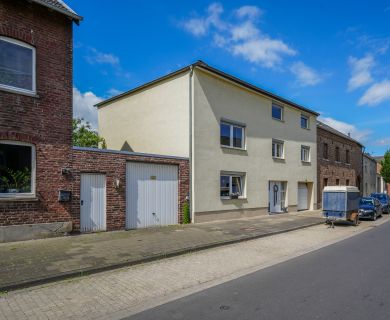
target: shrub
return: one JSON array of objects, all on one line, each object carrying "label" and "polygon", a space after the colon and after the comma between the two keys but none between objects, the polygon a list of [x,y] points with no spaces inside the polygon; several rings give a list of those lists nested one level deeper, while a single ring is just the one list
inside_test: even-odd
[{"label": "shrub", "polygon": [[191,223],[190,212],[190,208],[189,203],[187,200],[183,206],[183,224],[187,224]]}]

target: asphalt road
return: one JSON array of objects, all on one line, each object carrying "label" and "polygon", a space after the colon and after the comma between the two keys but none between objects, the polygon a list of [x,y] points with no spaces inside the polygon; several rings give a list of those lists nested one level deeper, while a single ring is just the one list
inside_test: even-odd
[{"label": "asphalt road", "polygon": [[291,320],[318,319],[341,319],[345,320],[370,319],[390,319],[390,223],[388,222],[366,232],[324,248],[305,255],[197,293],[158,307],[143,312],[126,319],[160,319],[191,319],[195,320],[204,319],[230,319],[234,320],[243,319],[287,319]]}]

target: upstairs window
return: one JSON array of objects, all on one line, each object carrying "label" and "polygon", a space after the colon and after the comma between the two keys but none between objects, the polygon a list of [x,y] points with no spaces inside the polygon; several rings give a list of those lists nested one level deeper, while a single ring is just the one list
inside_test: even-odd
[{"label": "upstairs window", "polygon": [[328,145],[329,144],[325,143],[323,145],[323,157],[324,159],[328,159]]},{"label": "upstairs window", "polygon": [[35,93],[36,89],[35,86],[35,48],[20,41],[0,36],[0,88],[8,89],[28,93]]},{"label": "upstairs window", "polygon": [[220,129],[220,142],[222,146],[230,147],[235,148],[244,149],[245,131],[245,127],[243,126],[238,125],[225,122],[221,122]]},{"label": "upstairs window", "polygon": [[[346,150],[346,163],[349,164],[350,164],[350,151],[348,150]],[[367,172],[367,167],[366,170]]]},{"label": "upstairs window", "polygon": [[339,147],[336,147],[335,150],[335,160],[336,162],[340,162],[340,151]]},{"label": "upstairs window", "polygon": [[34,195],[35,162],[35,148],[33,145],[9,141],[0,141],[0,197],[11,197],[30,196]]},{"label": "upstairs window", "polygon": [[272,157],[278,159],[284,159],[284,142],[282,141],[277,140],[273,140],[272,143]]},{"label": "upstairs window", "polygon": [[309,129],[309,117],[305,116],[306,115],[301,115],[300,120],[301,128],[308,129]]},{"label": "upstairs window", "polygon": [[272,104],[272,118],[278,120],[282,121],[283,119],[283,107],[276,104]]},{"label": "upstairs window", "polygon": [[304,162],[310,162],[310,147],[306,146],[303,146],[302,144],[301,149],[301,161]]}]

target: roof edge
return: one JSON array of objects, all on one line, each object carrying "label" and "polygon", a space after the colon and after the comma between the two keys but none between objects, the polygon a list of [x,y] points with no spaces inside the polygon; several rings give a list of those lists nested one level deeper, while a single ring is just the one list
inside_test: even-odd
[{"label": "roof edge", "polygon": [[102,107],[111,102],[121,98],[149,87],[160,82],[175,76],[193,68],[199,68],[204,69],[221,77],[228,80],[247,88],[258,93],[285,104],[287,104],[300,110],[314,115],[319,116],[320,114],[312,110],[302,106],[282,97],[260,88],[236,77],[217,69],[210,66],[201,60],[199,60],[194,63],[163,76],[120,94],[107,99],[95,104],[95,107]]},{"label": "roof edge", "polygon": [[[340,137],[351,141],[356,143],[362,147],[364,147],[364,145],[357,140],[356,140],[351,137],[350,137],[334,128],[317,119],[317,128],[319,128],[334,134],[339,136]],[[331,131],[325,127],[323,126],[326,126],[332,129],[332,131]]]},{"label": "roof edge", "polygon": [[71,18],[77,23],[75,24],[79,24],[79,22],[83,20],[83,17],[77,14],[67,5],[61,1],[61,5],[62,5],[68,9],[69,10],[63,10],[42,0],[29,0],[32,2],[39,4],[48,8],[52,10],[63,14]]}]

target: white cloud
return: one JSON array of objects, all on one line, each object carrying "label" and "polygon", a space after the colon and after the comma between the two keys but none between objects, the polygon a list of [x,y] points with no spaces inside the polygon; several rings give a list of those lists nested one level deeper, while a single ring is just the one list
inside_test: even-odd
[{"label": "white cloud", "polygon": [[297,80],[297,83],[301,86],[313,86],[317,84],[322,81],[322,79],[320,75],[317,71],[300,61],[293,63],[291,67],[290,66],[290,71],[294,74]]},{"label": "white cloud", "polygon": [[264,13],[258,7],[249,5],[245,5],[236,10],[236,15],[240,18],[245,18],[254,19],[262,15]]},{"label": "white cloud", "polygon": [[231,50],[234,55],[240,55],[246,60],[253,63],[259,64],[265,67],[271,68],[282,61],[282,55],[289,55],[291,56],[297,53],[282,41],[273,39],[266,37],[258,38],[251,39],[238,43],[236,43],[231,46]]},{"label": "white cloud", "polygon": [[225,29],[225,22],[221,21],[220,16],[223,12],[223,8],[221,4],[217,3],[211,3],[207,9],[207,13],[205,17],[195,18],[190,19],[184,22],[183,26],[185,30],[198,37],[203,36],[207,34],[211,25],[217,29]]},{"label": "white cloud", "polygon": [[91,64],[108,64],[114,66],[118,66],[120,65],[120,61],[118,57],[111,53],[105,53],[101,52],[94,48],[90,48],[90,53],[85,57],[87,62]]},{"label": "white cloud", "polygon": [[108,95],[113,96],[115,96],[121,94],[123,91],[113,88],[112,88],[107,91]]},{"label": "white cloud", "polygon": [[362,130],[358,129],[355,125],[337,120],[330,117],[325,117],[319,116],[319,120],[337,130],[347,135],[350,134],[351,137],[359,141],[365,141],[371,133],[371,131],[369,130]]},{"label": "white cloud", "polygon": [[374,145],[379,146],[385,146],[389,147],[390,145],[390,137],[385,137],[387,138],[383,138],[375,141],[374,144]]},{"label": "white cloud", "polygon": [[89,91],[82,93],[75,87],[73,89],[73,116],[76,118],[82,118],[86,121],[90,122],[92,127],[97,128],[97,111],[94,105],[102,101],[103,99],[95,95],[93,92]]},{"label": "white cloud", "polygon": [[221,4],[217,3],[212,3],[208,8],[205,16],[198,17],[190,19],[181,24],[185,30],[198,37],[205,36],[211,34],[213,41],[215,45],[226,50],[236,56],[240,56],[244,59],[252,63],[260,65],[264,67],[271,68],[275,67],[280,64],[285,56],[293,56],[298,53],[283,41],[279,39],[275,39],[261,31],[255,24],[255,19],[262,14],[262,10],[255,6],[243,6],[234,11],[234,14],[229,16],[229,19],[223,20],[221,16],[224,10]]},{"label": "white cloud", "polygon": [[353,57],[349,57],[348,62],[351,68],[351,77],[348,82],[348,91],[352,91],[360,87],[367,85],[373,81],[371,74],[371,70],[375,63],[373,56],[368,55],[360,59]]},{"label": "white cloud", "polygon": [[379,104],[385,101],[390,100],[390,81],[386,79],[381,82],[376,83],[371,86],[358,101],[358,105],[363,105],[374,106]]}]

